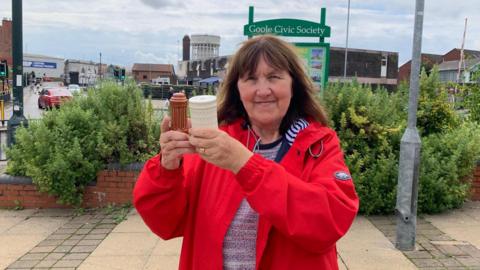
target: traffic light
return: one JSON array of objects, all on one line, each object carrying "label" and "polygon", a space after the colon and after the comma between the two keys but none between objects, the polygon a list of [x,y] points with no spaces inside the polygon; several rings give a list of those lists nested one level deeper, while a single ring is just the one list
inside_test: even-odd
[{"label": "traffic light", "polygon": [[120,80],[124,81],[125,79],[125,68],[122,68],[120,74]]},{"label": "traffic light", "polygon": [[119,74],[120,70],[116,68],[114,68],[114,78],[119,78]]},{"label": "traffic light", "polygon": [[0,64],[0,76],[1,78],[5,78],[8,77],[8,68],[7,63],[2,61]]}]

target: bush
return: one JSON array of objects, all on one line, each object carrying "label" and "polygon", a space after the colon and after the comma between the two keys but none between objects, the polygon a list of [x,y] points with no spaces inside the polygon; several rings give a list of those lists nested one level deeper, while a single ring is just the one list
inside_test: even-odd
[{"label": "bush", "polygon": [[470,187],[470,180],[473,170],[480,155],[480,125],[466,122],[457,129],[441,134],[435,134],[425,138],[422,142],[421,165],[419,193],[419,211],[426,213],[435,213],[461,206],[468,194]]},{"label": "bush", "polygon": [[477,84],[469,87],[467,91],[465,91],[466,94],[464,102],[465,108],[468,109],[469,113],[469,119],[478,123],[480,123],[480,86]]},{"label": "bush", "polygon": [[[346,161],[352,174],[360,200],[360,211],[365,214],[390,214],[395,211],[400,141],[406,127],[408,91],[404,85],[400,86],[397,92],[388,94],[383,88],[373,92],[369,87],[361,86],[355,83],[349,84],[331,84],[324,92],[324,103],[331,118],[331,124],[340,138]],[[419,213],[434,213],[460,206],[468,196],[469,184],[468,178],[471,174],[476,161],[480,159],[480,130],[479,126],[461,119],[447,101],[445,89],[438,82],[438,71],[434,68],[429,76],[422,72],[418,113],[418,128],[422,137],[418,209]]]},{"label": "bush", "polygon": [[438,76],[438,68],[434,67],[429,76],[422,69],[420,81],[420,92],[417,116],[417,124],[419,131],[421,137],[437,133],[445,132],[454,129],[460,125],[460,118],[455,111],[454,105],[448,102],[447,90],[444,86],[440,84]]},{"label": "bush", "polygon": [[86,185],[96,178],[96,173],[108,163],[114,163],[118,162],[122,164],[145,160],[158,151],[159,119],[153,118],[153,110],[150,103],[145,104],[140,91],[132,84],[127,84],[124,88],[110,81],[101,85],[100,89],[89,91],[86,97],[77,96],[73,101],[65,104],[58,110],[53,110],[46,112],[41,120],[31,122],[28,128],[19,128],[16,133],[16,144],[6,152],[9,159],[6,173],[31,177],[33,182],[39,186],[39,190],[58,197],[58,203],[78,205],[82,202],[82,193]]},{"label": "bush", "polygon": [[361,199],[361,212],[368,213],[384,213],[393,209],[395,201],[397,176],[398,172],[398,154],[401,136],[405,125],[406,114],[405,105],[405,95],[401,92],[389,94],[381,88],[375,93],[368,87],[353,83],[352,85],[344,84],[333,84],[324,92],[324,102],[331,118],[332,126],[340,137],[346,160],[356,184],[357,191]]}]

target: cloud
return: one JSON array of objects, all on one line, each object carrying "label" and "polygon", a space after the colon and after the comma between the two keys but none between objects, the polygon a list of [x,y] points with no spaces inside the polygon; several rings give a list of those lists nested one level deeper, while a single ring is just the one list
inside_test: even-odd
[{"label": "cloud", "polygon": [[[329,0],[318,1],[314,0],[239,0],[235,1],[213,0],[101,0],[35,0],[23,5],[24,43],[28,44],[28,50],[33,53],[89,60],[98,58],[99,51],[105,57],[105,61],[126,65],[145,60],[167,63],[176,63],[180,52],[181,40],[185,34],[213,34],[221,36],[220,54],[224,55],[234,53],[240,43],[247,38],[243,36],[243,25],[247,24],[249,6],[254,5],[254,21],[281,18],[291,18],[319,22],[321,7],[327,8],[326,23],[332,27],[332,37],[325,40],[333,46],[341,47],[345,45],[346,31],[347,1]],[[391,51],[399,52],[399,62],[402,63],[410,59],[413,34],[413,16],[415,5],[414,1],[396,0],[385,1],[375,0],[351,1],[349,47],[354,48]],[[463,33],[464,18],[468,16],[468,27],[465,48],[480,50],[480,18],[480,7],[477,0],[465,0],[453,2],[449,0],[436,0],[425,2],[425,11],[422,48],[424,52],[442,54],[455,47],[460,47]],[[0,17],[11,17],[11,0],[0,0]],[[309,38],[304,40],[308,42],[319,41]]]},{"label": "cloud", "polygon": [[138,50],[134,52],[134,56],[133,56],[135,64],[136,63],[167,63],[176,64],[179,59],[177,54],[170,53],[164,54],[161,56],[155,54],[151,52],[146,52]]},{"label": "cloud", "polygon": [[181,8],[185,7],[185,4],[184,3],[180,1],[170,0],[141,0],[141,2],[150,7],[155,8],[153,9],[170,8],[168,7],[175,8]]}]

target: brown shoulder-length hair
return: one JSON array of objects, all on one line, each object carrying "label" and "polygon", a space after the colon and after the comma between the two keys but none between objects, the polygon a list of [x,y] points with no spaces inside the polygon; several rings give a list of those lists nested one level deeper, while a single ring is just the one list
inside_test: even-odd
[{"label": "brown shoulder-length hair", "polygon": [[306,73],[303,64],[299,58],[294,47],[285,41],[270,35],[261,35],[245,41],[229,62],[225,78],[218,96],[219,105],[218,112],[218,119],[221,124],[228,124],[239,118],[249,121],[247,113],[240,98],[239,90],[237,86],[238,80],[245,75],[251,75],[255,74],[259,62],[262,57],[272,67],[279,70],[284,70],[288,72],[292,78],[292,98],[286,114],[282,120],[279,131],[283,135],[293,123],[297,119],[301,117],[306,118],[312,118],[326,126],[328,122],[325,111],[316,98],[316,92],[314,84]]}]

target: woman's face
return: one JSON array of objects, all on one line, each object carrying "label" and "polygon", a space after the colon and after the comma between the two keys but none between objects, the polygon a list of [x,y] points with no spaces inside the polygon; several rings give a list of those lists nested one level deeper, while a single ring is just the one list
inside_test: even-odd
[{"label": "woman's face", "polygon": [[267,64],[267,62],[261,57],[254,75],[246,74],[238,80],[237,85],[242,103],[249,117],[251,124],[259,128],[270,128],[274,127],[279,128],[280,124],[288,109],[292,95],[292,79],[288,72],[284,70],[277,70]]}]

